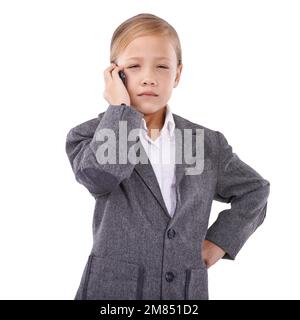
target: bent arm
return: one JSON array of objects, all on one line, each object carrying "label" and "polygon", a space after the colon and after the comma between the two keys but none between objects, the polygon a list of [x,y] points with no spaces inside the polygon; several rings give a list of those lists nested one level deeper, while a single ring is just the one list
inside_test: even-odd
[{"label": "bent arm", "polygon": [[[119,133],[119,121],[126,121],[128,134],[132,129],[140,128],[143,114],[131,106],[125,105],[109,105],[101,120],[98,118],[87,121],[71,129],[67,135],[65,149],[77,181],[86,187],[94,197],[99,196],[112,191],[123,179],[128,178],[131,174],[135,165],[129,162],[127,158],[126,163],[119,163],[119,144],[120,140]],[[104,143],[116,151],[116,163],[111,163],[102,161],[99,151]],[[109,131],[114,132],[115,140],[112,140],[114,145],[109,146],[109,142],[99,139],[102,129],[104,133]],[[126,135],[125,140],[127,144],[127,151],[136,141],[128,141]]]},{"label": "bent arm", "polygon": [[222,133],[218,132],[219,141],[219,159],[218,178],[215,193],[214,200],[227,203],[231,203],[231,208],[220,212],[217,219],[209,228],[206,235],[206,239],[216,244],[226,252],[223,258],[234,260],[237,254],[250,236],[265,219],[267,207],[267,201],[270,190],[270,183],[266,180],[252,168],[241,160],[236,154],[232,152],[232,148]]}]

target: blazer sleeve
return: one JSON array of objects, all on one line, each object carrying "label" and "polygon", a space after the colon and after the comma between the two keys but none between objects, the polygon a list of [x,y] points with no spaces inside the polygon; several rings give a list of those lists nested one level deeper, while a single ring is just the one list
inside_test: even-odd
[{"label": "blazer sleeve", "polygon": [[[87,121],[71,129],[67,135],[65,149],[76,179],[80,184],[84,185],[95,198],[102,195],[110,192],[124,179],[130,177],[135,165],[126,159],[126,163],[119,163],[119,121],[125,121],[127,124],[127,132],[141,127],[141,120],[144,115],[133,107],[123,104],[121,105],[109,105],[101,119],[98,118]],[[101,136],[106,132],[114,132],[115,140],[111,146],[110,150],[116,152],[116,162],[112,163],[106,162],[101,159],[101,145],[109,143],[102,137],[100,140],[99,136],[102,129]],[[125,137],[127,144],[127,151],[137,141],[130,141]],[[123,141],[121,144],[124,146]]]},{"label": "blazer sleeve", "polygon": [[236,154],[232,152],[232,148],[222,133],[217,132],[219,143],[219,154],[217,182],[215,191],[214,200],[227,203],[231,203],[231,208],[220,212],[217,219],[209,228],[206,235],[206,239],[216,244],[225,251],[224,259],[234,260],[237,254],[250,236],[265,219],[267,207],[267,201],[270,190],[270,183],[252,168],[241,160]]}]

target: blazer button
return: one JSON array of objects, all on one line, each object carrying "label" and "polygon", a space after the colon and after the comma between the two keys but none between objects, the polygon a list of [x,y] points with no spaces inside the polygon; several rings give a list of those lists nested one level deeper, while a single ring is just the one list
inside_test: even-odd
[{"label": "blazer button", "polygon": [[173,239],[174,238],[176,233],[174,229],[169,229],[167,233],[169,239]]},{"label": "blazer button", "polygon": [[166,272],[165,276],[166,280],[166,281],[170,282],[173,281],[174,277],[174,276],[173,272]]}]

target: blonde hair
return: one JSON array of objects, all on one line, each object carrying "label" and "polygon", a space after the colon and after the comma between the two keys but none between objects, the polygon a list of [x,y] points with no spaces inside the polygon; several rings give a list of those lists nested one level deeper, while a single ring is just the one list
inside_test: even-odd
[{"label": "blonde hair", "polygon": [[153,35],[164,36],[169,38],[174,48],[177,58],[177,66],[182,64],[182,54],[180,41],[178,35],[176,31],[168,22],[161,18],[155,15],[146,13],[141,13],[130,18],[125,21],[120,25],[117,28],[114,32],[111,40],[110,49],[110,61],[115,62],[119,54],[128,46],[130,42],[137,38],[141,36],[146,36]]}]

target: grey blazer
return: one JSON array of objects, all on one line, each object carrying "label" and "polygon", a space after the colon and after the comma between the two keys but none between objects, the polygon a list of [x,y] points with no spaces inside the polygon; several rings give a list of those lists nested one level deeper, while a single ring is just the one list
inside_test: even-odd
[{"label": "grey blazer", "polygon": [[[151,163],[101,164],[97,161],[96,154],[97,149],[102,142],[95,138],[99,129],[108,128],[118,132],[119,120],[127,120],[128,131],[140,127],[143,114],[131,106],[123,105],[109,105],[106,111],[101,113],[97,117],[76,126],[68,132],[66,142],[66,152],[77,181],[86,187],[95,200],[95,206],[93,216],[93,245],[86,262],[76,295],[74,299],[139,299],[176,300],[209,299],[208,288],[208,272],[201,254],[201,249],[204,239],[212,241],[226,252],[224,259],[234,260],[237,254],[249,237],[263,221],[266,214],[270,183],[244,162],[234,153],[223,134],[187,120],[173,113],[176,129],[192,129],[194,138],[196,128],[204,129],[204,171],[199,175],[185,175],[185,169],[191,165],[185,162],[176,164],[176,191],[177,203],[174,217],[170,216],[165,204],[157,181]],[[208,223],[213,200],[231,204],[231,208],[220,212],[215,222],[208,229]],[[136,141],[127,141],[128,150]]]}]

